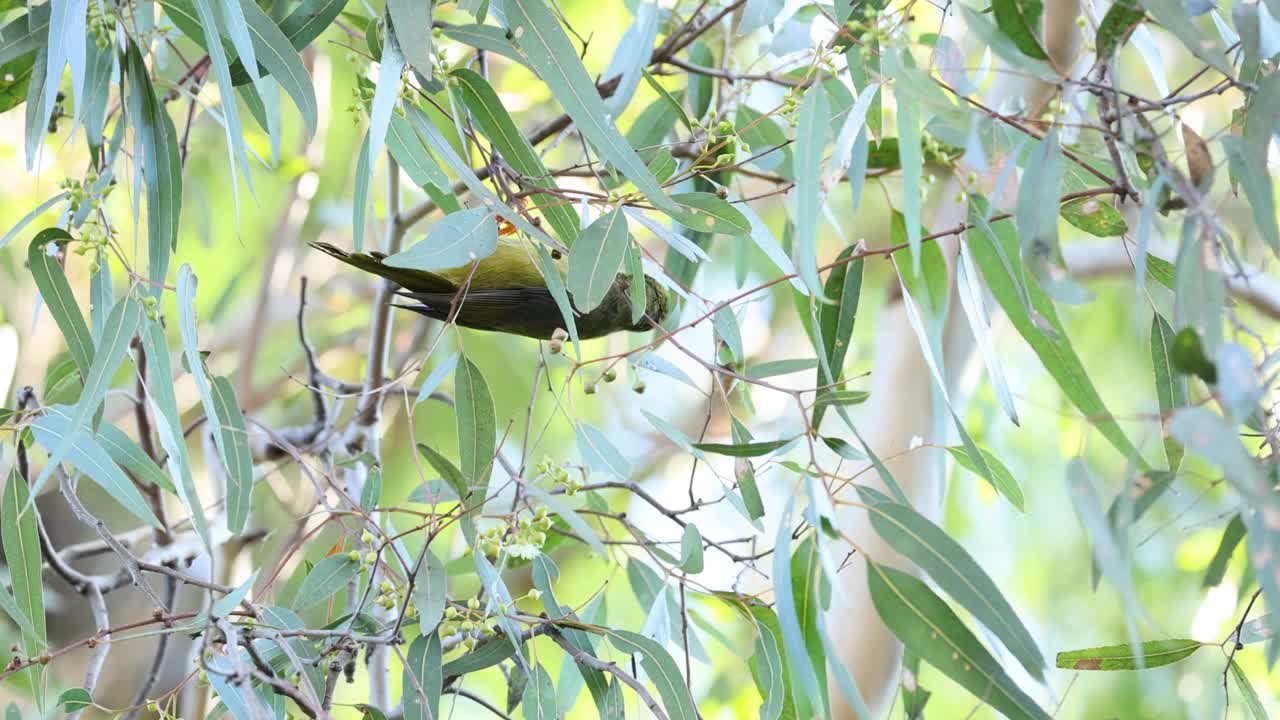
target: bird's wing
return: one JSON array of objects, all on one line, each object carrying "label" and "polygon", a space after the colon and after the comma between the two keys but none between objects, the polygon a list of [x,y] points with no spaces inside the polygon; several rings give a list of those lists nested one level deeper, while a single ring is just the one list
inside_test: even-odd
[{"label": "bird's wing", "polygon": [[[490,330],[546,339],[558,328],[564,324],[560,310],[549,290],[544,287],[523,287],[479,290],[470,290],[461,298],[456,321],[458,325],[477,329]],[[405,305],[401,306],[441,320],[447,320],[455,299],[455,293],[403,292],[399,296],[415,299],[421,306]]]}]

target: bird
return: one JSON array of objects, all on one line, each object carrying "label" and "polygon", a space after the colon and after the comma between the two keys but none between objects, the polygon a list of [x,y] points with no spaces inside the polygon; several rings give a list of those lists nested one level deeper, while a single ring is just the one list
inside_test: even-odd
[{"label": "bird", "polygon": [[[309,245],[348,265],[394,282],[401,288],[397,295],[417,302],[394,305],[442,321],[452,321],[462,327],[549,340],[565,325],[562,313],[529,251],[521,242],[503,237],[492,254],[471,265],[432,271],[391,266],[385,263],[386,254],[375,251],[363,253],[349,252],[326,242],[312,241]],[[632,278],[620,272],[597,307],[583,313],[573,302],[574,322],[580,339],[594,339],[622,331],[643,332],[656,328],[668,316],[671,302],[666,290],[652,277],[644,275],[646,305],[639,319],[634,322],[630,294]]]}]

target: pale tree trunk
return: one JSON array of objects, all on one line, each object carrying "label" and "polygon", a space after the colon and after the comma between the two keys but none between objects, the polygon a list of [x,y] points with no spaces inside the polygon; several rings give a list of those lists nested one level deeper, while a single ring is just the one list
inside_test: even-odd
[{"label": "pale tree trunk", "polygon": [[[942,453],[934,449],[910,449],[915,438],[927,443],[946,444],[948,437],[937,437],[933,384],[916,336],[908,324],[902,301],[894,299],[877,316],[869,400],[864,410],[859,430],[906,493],[915,509],[937,521],[941,514],[943,490]],[[865,558],[856,555],[839,577],[844,595],[836,594],[826,620],[836,646],[837,660],[850,669],[873,714],[881,718],[893,697],[902,659],[902,646],[877,615],[867,589]],[[1073,63],[1080,37],[1075,21],[1080,9],[1078,0],[1050,0],[1045,4],[1044,43],[1056,66],[1066,75]],[[952,300],[946,326],[943,351],[951,397],[957,402],[956,386],[975,345],[953,287]],[[1008,98],[1023,97],[1028,112],[1041,112],[1056,90],[1054,86],[1012,73],[999,73],[984,101],[988,107],[998,108]],[[846,505],[839,507],[841,530],[874,561],[910,569],[910,565],[890,549],[869,526],[865,511]],[[936,185],[931,210],[926,213],[925,226],[936,231],[957,226],[965,219],[966,206],[956,200],[960,185],[954,177]],[[830,684],[835,719],[851,720],[857,717],[831,680]],[[953,236],[937,241],[952,270],[960,239]],[[886,492],[874,469],[861,474],[858,481]],[[959,17],[949,17],[944,32],[960,37],[964,30]],[[845,500],[858,500],[851,487],[841,497]],[[875,245],[885,246],[888,239],[882,238]]]}]

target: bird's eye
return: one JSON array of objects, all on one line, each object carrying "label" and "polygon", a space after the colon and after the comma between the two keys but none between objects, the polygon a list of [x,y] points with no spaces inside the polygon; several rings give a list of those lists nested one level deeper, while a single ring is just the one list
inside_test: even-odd
[{"label": "bird's eye", "polygon": [[551,257],[556,260],[560,259],[562,257],[562,253],[557,249],[551,249]]}]

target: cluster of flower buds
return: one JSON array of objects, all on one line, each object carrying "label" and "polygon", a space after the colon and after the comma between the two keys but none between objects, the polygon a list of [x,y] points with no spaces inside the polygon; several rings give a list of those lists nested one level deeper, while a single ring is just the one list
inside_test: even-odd
[{"label": "cluster of flower buds", "polygon": [[100,49],[107,49],[111,44],[117,19],[113,8],[108,4],[100,7],[98,3],[88,3],[88,29],[94,39],[96,46]]},{"label": "cluster of flower buds", "polygon": [[511,556],[524,559],[531,559],[537,556],[546,541],[546,532],[552,524],[545,507],[538,507],[532,515],[520,518],[514,526],[496,525],[481,532],[477,540],[477,546],[487,556],[495,557],[504,550]]},{"label": "cluster of flower buds", "polygon": [[540,480],[546,479],[553,485],[564,485],[567,494],[572,495],[582,488],[582,481],[572,476],[564,466],[554,461],[549,457],[545,457],[534,469],[536,478]]},{"label": "cluster of flower buds", "polygon": [[444,619],[441,625],[441,634],[450,635],[461,631],[466,637],[462,640],[463,647],[467,650],[474,649],[477,641],[477,635],[485,637],[491,637],[497,633],[497,617],[481,609],[478,599],[473,597],[467,601],[466,605],[461,611],[454,605],[449,605],[445,608]]},{"label": "cluster of flower buds", "polygon": [[735,162],[738,149],[745,153],[750,153],[750,146],[737,135],[733,122],[726,117],[717,121],[717,112],[713,109],[709,114],[709,119],[705,127],[707,134],[706,146],[704,152],[715,154],[711,166],[716,167],[728,166]]}]

